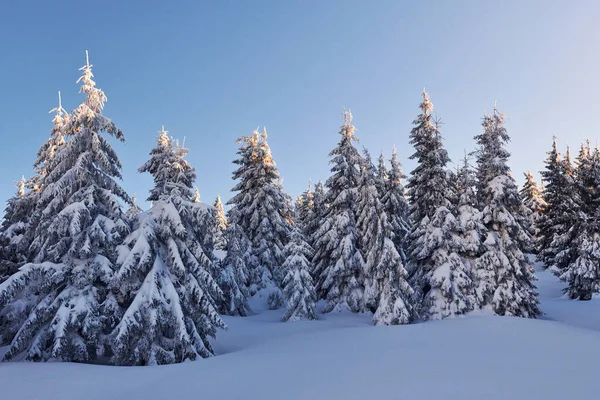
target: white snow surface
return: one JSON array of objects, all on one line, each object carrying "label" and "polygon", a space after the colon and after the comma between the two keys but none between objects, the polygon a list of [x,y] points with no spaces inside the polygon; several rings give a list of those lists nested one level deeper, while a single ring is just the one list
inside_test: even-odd
[{"label": "white snow surface", "polygon": [[373,327],[370,314],[333,313],[320,316],[321,320],[286,323],[279,322],[284,310],[264,311],[250,317],[223,317],[230,330],[218,333],[214,346],[217,356],[176,365],[149,367],[117,367],[62,363],[13,362],[0,364],[0,399],[76,400],[123,399],[131,400],[198,399],[358,399],[544,399],[595,398],[600,352],[600,297],[588,302],[571,301],[562,295],[562,286],[550,272],[538,271],[541,306],[546,316],[538,320],[476,315],[404,326]]}]

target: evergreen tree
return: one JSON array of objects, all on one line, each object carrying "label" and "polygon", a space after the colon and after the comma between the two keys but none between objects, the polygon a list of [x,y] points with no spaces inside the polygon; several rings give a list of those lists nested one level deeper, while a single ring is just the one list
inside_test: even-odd
[{"label": "evergreen tree", "polygon": [[152,208],[139,216],[135,229],[118,249],[118,269],[111,282],[111,288],[120,307],[125,311],[114,331],[113,353],[112,362],[119,365],[144,365],[167,364],[208,357],[214,354],[207,337],[214,337],[218,328],[226,328],[217,311],[216,299],[221,299],[222,293],[211,274],[212,263],[196,236],[197,224],[202,224],[198,216],[192,183],[195,179],[195,170],[184,158],[188,151],[172,141],[164,142],[164,128],[159,137],[157,148],[151,151],[151,160],[141,167],[140,172],[150,172],[159,188],[152,189],[149,199],[154,199]]},{"label": "evergreen tree", "polygon": [[459,169],[457,175],[457,226],[460,237],[461,244],[459,253],[465,262],[469,264],[471,271],[475,266],[475,260],[482,254],[483,248],[483,240],[485,237],[486,231],[481,219],[482,217],[481,213],[477,208],[477,203],[475,191],[476,182],[475,173],[471,167],[466,154],[463,160],[463,164]]},{"label": "evergreen tree", "polygon": [[446,170],[446,165],[450,160],[444,147],[438,125],[432,120],[431,113],[433,106],[427,93],[423,93],[423,101],[420,105],[421,113],[414,121],[410,137],[416,152],[410,158],[417,160],[417,165],[411,173],[407,187],[412,202],[410,210],[413,228],[410,234],[409,254],[413,267],[411,282],[413,288],[420,317],[426,320],[443,318],[463,314],[472,310],[474,306],[474,288],[469,269],[458,253],[462,250],[454,206],[452,200],[455,196],[450,177]]},{"label": "evergreen tree", "polygon": [[357,221],[359,236],[359,243],[365,262],[364,266],[365,284],[365,307],[374,313],[373,322],[378,325],[403,324],[409,323],[413,318],[413,311],[409,301],[413,292],[406,280],[406,272],[400,255],[391,239],[392,235],[392,229],[378,192],[377,185],[379,175],[372,164],[369,153],[365,149],[365,155],[362,168],[357,205],[358,211]]},{"label": "evergreen tree", "polygon": [[571,299],[586,300],[591,300],[594,293],[597,293],[600,289],[600,236],[598,233],[598,226],[595,218],[591,218],[578,230],[579,234],[576,239],[571,245],[574,249],[576,256],[573,262],[566,267],[559,275],[560,279],[569,284],[565,291]]},{"label": "evergreen tree", "polygon": [[315,308],[316,295],[310,272],[312,268],[310,261],[313,251],[306,241],[303,234],[298,227],[293,227],[290,239],[284,250],[284,254],[285,260],[283,266],[285,272],[285,276],[283,280],[283,292],[287,305],[282,321],[314,320],[317,319]]},{"label": "evergreen tree", "polygon": [[577,216],[570,223],[566,231],[556,234],[551,245],[557,250],[555,258],[556,264],[566,266],[561,269],[554,268],[555,273],[564,281],[569,284],[565,291],[571,299],[591,300],[593,293],[600,291],[600,216],[598,209],[600,202],[600,155],[598,149],[591,151],[588,144],[587,148],[582,146],[577,162],[577,168],[574,172],[574,180],[576,185],[571,192],[580,194],[572,198],[579,200]]},{"label": "evergreen tree", "polygon": [[48,174],[51,163],[59,148],[65,144],[65,127],[69,124],[70,116],[62,106],[61,95],[59,90],[58,95],[59,104],[49,112],[54,114],[50,138],[42,145],[38,151],[36,160],[34,164],[35,175],[27,182],[27,187],[35,193],[39,193],[42,188],[44,179]]},{"label": "evergreen tree", "polygon": [[[250,260],[251,244],[242,229],[234,223],[229,223],[225,231],[227,247],[227,252],[225,257],[221,263],[222,266],[219,284],[223,292],[223,300],[221,304],[220,310],[222,314],[246,316],[252,313],[247,301],[249,293],[247,288],[249,277],[247,266],[248,260]],[[237,212],[233,209],[233,213]]]},{"label": "evergreen tree", "polygon": [[[580,191],[577,187],[576,180],[569,156],[562,159],[557,149],[556,137],[554,138],[552,148],[545,163],[546,167],[541,173],[545,185],[543,193],[543,199],[547,205],[540,215],[538,226],[539,230],[536,245],[538,252],[537,259],[543,262],[546,268],[551,268],[560,274],[574,259],[570,252],[563,252],[567,244],[573,242],[575,231],[571,229],[573,222],[577,220],[581,205]],[[585,150],[580,156],[581,170],[587,157]],[[561,256],[558,260],[556,256],[561,252]]]},{"label": "evergreen tree", "polygon": [[484,242],[484,252],[478,259],[475,274],[478,285],[478,299],[481,307],[490,307],[495,314],[534,318],[540,314],[534,280],[533,269],[522,251],[529,246],[530,236],[523,226],[522,216],[524,207],[518,194],[517,187],[507,164],[510,155],[504,147],[509,139],[504,123],[504,116],[495,109],[493,115],[485,115],[482,124],[484,132],[475,137],[478,147],[477,153],[478,179],[480,204],[484,206],[482,210],[482,220],[486,228],[486,238]]},{"label": "evergreen tree", "polygon": [[140,213],[142,212],[142,210],[137,204],[136,200],[136,196],[134,194],[131,199],[131,203],[128,209],[125,213],[125,216],[131,221],[135,220],[136,216]]},{"label": "evergreen tree", "polygon": [[392,240],[402,259],[404,265],[407,261],[406,253],[407,247],[407,237],[411,229],[411,225],[409,217],[409,206],[406,198],[404,186],[402,182],[407,176],[403,173],[401,165],[397,157],[396,147],[394,147],[392,153],[388,175],[384,189],[382,200],[383,205],[389,221],[391,225],[392,235]]},{"label": "evergreen tree", "polygon": [[448,192],[450,186],[446,169],[446,165],[450,161],[446,151],[443,147],[439,130],[431,114],[433,107],[428,94],[423,92],[423,101],[420,105],[421,112],[413,122],[414,126],[410,134],[410,143],[415,147],[415,152],[409,158],[416,161],[417,165],[411,173],[406,186],[411,204],[410,209],[410,218],[416,229],[426,216],[431,220],[439,206],[449,206]]},{"label": "evergreen tree", "polygon": [[0,283],[7,278],[32,257],[29,250],[40,216],[40,212],[37,206],[40,193],[43,186],[43,181],[48,173],[49,164],[54,157],[58,148],[64,144],[64,128],[69,119],[68,113],[63,109],[59,92],[59,105],[49,112],[55,113],[50,137],[39,149],[34,166],[35,173],[27,182],[23,179],[18,184],[18,192],[8,203],[0,231]]},{"label": "evergreen tree", "polygon": [[314,205],[312,189],[312,182],[309,181],[308,188],[300,195],[298,197],[296,204],[296,215],[295,222],[297,226],[299,226],[304,234],[307,234],[308,226],[307,226],[312,217]]},{"label": "evergreen tree", "polygon": [[168,133],[163,127],[159,133],[157,146],[151,150],[149,160],[137,170],[141,173],[148,172],[153,176],[154,186],[151,190],[147,201],[155,201],[172,194],[172,182],[177,182],[183,203],[179,208],[183,221],[189,233],[188,238],[188,245],[192,250],[196,258],[204,268],[212,272],[216,280],[217,276],[214,266],[214,259],[213,252],[214,248],[213,231],[215,223],[215,210],[211,207],[200,202],[198,189],[193,185],[196,178],[195,169],[184,159],[189,151],[173,139],[168,137]]},{"label": "evergreen tree", "polygon": [[523,203],[531,212],[535,219],[543,211],[546,205],[545,201],[542,198],[542,193],[538,186],[532,173],[529,171],[526,173],[524,173],[525,179],[525,183],[519,192]]},{"label": "evergreen tree", "polygon": [[519,192],[522,201],[528,213],[528,220],[530,227],[529,231],[535,242],[538,235],[539,229],[538,225],[541,213],[542,213],[547,205],[542,197],[542,193],[535,180],[532,173],[530,171],[524,173],[525,179],[525,183]]},{"label": "evergreen tree", "polygon": [[355,128],[352,124],[352,114],[348,110],[344,114],[344,122],[340,130],[341,139],[338,144],[330,153],[333,175],[326,180],[328,207],[319,227],[312,237],[316,252],[313,259],[314,269],[313,274],[315,278],[318,298],[326,300],[324,313],[346,309],[356,312],[363,312],[364,276],[364,261],[359,250],[356,209],[360,176],[361,157],[353,143],[357,138],[354,133]]},{"label": "evergreen tree", "polygon": [[[378,305],[380,285],[375,281],[376,268],[380,268],[381,248],[380,244],[385,235],[387,216],[380,200],[377,185],[379,177],[378,171],[372,163],[371,157],[368,151],[363,149],[364,157],[362,161],[356,206],[357,213],[358,243],[364,261],[365,293],[364,302],[365,308],[375,312]],[[376,272],[381,275],[380,271]]]},{"label": "evergreen tree", "polygon": [[13,197],[8,200],[3,221],[0,227],[0,283],[16,272],[20,266],[24,264],[27,259],[26,255],[28,247],[27,233],[30,226],[31,217],[32,213],[35,208],[35,199],[32,193],[26,193],[25,188],[26,182],[24,177],[16,183],[17,192]]},{"label": "evergreen tree", "polygon": [[326,190],[324,185],[321,181],[317,182],[309,204],[309,208],[310,212],[308,213],[304,222],[303,231],[306,239],[310,246],[314,249],[315,239],[316,241],[315,234],[324,219],[327,208],[326,199]]},{"label": "evergreen tree", "polygon": [[380,199],[383,203],[383,197],[386,191],[388,184],[389,175],[389,171],[387,170],[385,157],[381,153],[378,159],[378,164],[376,172],[377,174],[376,184],[377,190],[380,196]]},{"label": "evergreen tree", "polygon": [[215,250],[224,250],[226,247],[226,237],[225,233],[227,226],[227,221],[224,210],[220,195],[216,195],[218,196],[213,204],[216,214],[216,223],[214,229],[214,244]]},{"label": "evergreen tree", "polygon": [[234,220],[230,214],[229,222],[240,226],[252,244],[252,255],[248,267],[250,275],[251,295],[263,288],[275,285],[280,286],[283,278],[281,267],[283,261],[282,252],[287,240],[290,228],[288,196],[284,195],[279,174],[268,144],[266,130],[261,133],[254,131],[251,136],[238,138],[240,146],[238,152],[239,158],[233,162],[238,165],[238,169],[233,173],[233,180],[239,180],[232,190],[238,193],[228,202],[236,211]]},{"label": "evergreen tree", "polygon": [[128,232],[129,228],[118,199],[128,204],[131,200],[114,179],[120,177],[121,164],[107,139],[99,133],[104,132],[123,142],[123,133],[111,120],[102,115],[102,110],[107,97],[96,87],[89,62],[82,68],[83,76],[79,79],[86,100],[74,110],[64,130],[70,139],[60,146],[46,167],[47,171],[38,200],[40,218],[32,245],[33,263],[26,264],[0,286],[0,324],[2,344],[11,344],[4,360],[19,358],[37,361],[53,359],[79,362],[90,361],[106,356],[105,340],[116,315],[113,302],[107,294],[107,285],[111,278],[115,256],[115,248]]}]

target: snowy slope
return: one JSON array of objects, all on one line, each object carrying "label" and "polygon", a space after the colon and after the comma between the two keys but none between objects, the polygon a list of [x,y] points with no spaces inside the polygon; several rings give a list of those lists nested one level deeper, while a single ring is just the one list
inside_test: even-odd
[{"label": "snowy slope", "polygon": [[472,317],[396,327],[373,327],[369,316],[340,314],[327,316],[317,322],[279,323],[282,311],[270,311],[248,318],[225,318],[230,331],[220,333],[214,348],[220,355],[207,360],[161,367],[113,367],[56,363],[0,363],[0,399],[86,400],[107,399],[308,399],[542,399],[595,398],[600,346],[600,301],[574,302],[562,298],[561,287],[549,273],[538,272],[543,310],[547,312],[546,321],[493,317]]}]

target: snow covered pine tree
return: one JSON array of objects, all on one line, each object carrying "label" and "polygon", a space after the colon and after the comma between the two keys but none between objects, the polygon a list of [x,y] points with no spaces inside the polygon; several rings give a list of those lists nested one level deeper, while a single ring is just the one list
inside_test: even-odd
[{"label": "snow covered pine tree", "polygon": [[477,258],[483,253],[483,241],[486,235],[486,229],[482,222],[482,214],[477,208],[477,201],[475,192],[476,180],[475,173],[469,164],[469,160],[465,154],[462,165],[459,169],[456,175],[457,205],[457,221],[461,244],[459,253],[465,263],[469,265],[469,270],[473,271],[475,267]]},{"label": "snow covered pine tree", "polygon": [[[229,223],[225,231],[225,237],[227,245],[225,258],[221,261],[221,272],[219,284],[223,292],[223,300],[221,303],[220,310],[222,314],[246,316],[251,312],[247,299],[249,295],[248,287],[249,275],[247,268],[248,261],[251,260],[251,244],[240,226],[235,223]],[[229,214],[231,219],[237,220],[236,214],[236,209],[232,209]]]},{"label": "snow covered pine tree", "polygon": [[4,281],[11,275],[17,272],[18,268],[26,262],[27,256],[28,244],[26,238],[30,224],[30,220],[35,207],[35,200],[31,193],[26,193],[25,188],[26,181],[23,176],[16,184],[17,189],[17,193],[7,201],[7,205],[0,230],[0,283]]},{"label": "snow covered pine tree", "polygon": [[421,112],[414,121],[410,136],[415,152],[410,158],[417,160],[417,166],[411,173],[407,186],[411,203],[411,218],[413,222],[413,228],[410,234],[409,259],[412,264],[411,278],[410,282],[415,292],[415,297],[419,315],[423,320],[440,319],[466,313],[474,309],[474,288],[469,269],[458,253],[461,249],[461,242],[455,215],[456,211],[452,200],[456,195],[445,167],[450,160],[444,147],[438,125],[433,123],[431,113],[433,106],[426,92],[420,105]]},{"label": "snow covered pine tree", "polygon": [[19,181],[16,195],[9,199],[2,224],[0,228],[0,283],[6,279],[15,272],[32,257],[29,250],[40,216],[40,211],[37,205],[39,196],[43,185],[43,181],[48,173],[49,164],[56,153],[57,149],[64,144],[64,126],[68,122],[69,116],[62,106],[60,91],[58,94],[59,104],[49,112],[55,113],[50,137],[39,149],[34,165],[35,175],[27,181],[23,178]]},{"label": "snow covered pine tree", "polygon": [[557,265],[565,266],[561,269],[554,267],[553,271],[561,279],[569,284],[565,291],[571,299],[591,300],[594,293],[598,293],[600,289],[600,214],[598,208],[600,204],[600,156],[598,148],[591,150],[588,143],[587,147],[583,145],[577,160],[577,167],[573,175],[573,187],[567,192],[571,193],[571,201],[577,201],[577,215],[569,221],[565,221],[565,230],[554,235],[554,239],[551,245],[556,254],[555,259]]},{"label": "snow covered pine tree", "polygon": [[227,221],[224,210],[220,195],[219,194],[213,204],[216,214],[215,216],[216,222],[213,235],[214,237],[214,250],[224,250],[226,247],[226,242],[225,233],[227,226]]},{"label": "snow covered pine tree", "polygon": [[283,282],[283,293],[287,303],[287,307],[282,320],[287,321],[310,320],[317,319],[315,308],[316,295],[312,279],[310,273],[312,269],[312,265],[310,261],[313,251],[305,240],[304,236],[298,227],[294,227],[289,241],[285,248],[283,253],[285,260],[282,267],[285,272],[285,276]]},{"label": "snow covered pine tree", "polygon": [[260,133],[255,130],[251,136],[238,138],[240,147],[237,153],[240,157],[233,162],[239,166],[233,173],[233,180],[240,180],[231,191],[237,192],[232,199],[228,202],[236,212],[229,215],[228,222],[239,225],[250,241],[252,257],[248,260],[248,268],[250,284],[250,295],[254,295],[262,289],[266,289],[264,294],[268,293],[274,303],[269,304],[270,308],[276,308],[282,301],[280,289],[284,275],[281,269],[283,262],[282,251],[286,244],[291,226],[290,221],[288,199],[284,194],[279,175],[268,144],[266,130]]},{"label": "snow covered pine tree", "polygon": [[[538,251],[537,260],[543,262],[545,267],[553,270],[559,276],[576,257],[571,251],[569,244],[575,240],[576,231],[572,229],[578,219],[582,201],[580,191],[577,186],[576,177],[569,156],[561,157],[557,149],[556,138],[553,138],[553,145],[545,162],[546,166],[541,173],[545,185],[543,193],[543,198],[547,205],[540,215],[538,226],[539,230],[536,245]],[[589,151],[585,147],[579,159],[580,163],[579,169],[583,169],[584,160],[588,157]]]},{"label": "snow covered pine tree", "polygon": [[326,202],[326,190],[324,185],[320,180],[315,186],[315,188],[309,203],[309,210],[302,224],[303,232],[308,243],[314,249],[315,232],[317,231],[321,224],[326,212],[327,207]]},{"label": "snow covered pine tree", "polygon": [[516,183],[511,175],[507,162],[510,155],[504,146],[509,139],[504,123],[504,117],[495,107],[493,114],[483,116],[483,133],[475,137],[478,147],[477,152],[477,176],[479,189],[477,194],[482,211],[482,219],[487,231],[487,236],[484,242],[484,252],[478,260],[474,276],[478,286],[477,291],[479,304],[483,308],[490,308],[495,314],[502,315],[534,318],[540,314],[534,280],[533,269],[522,251],[529,246],[530,236],[523,224],[526,213],[518,193]]},{"label": "snow covered pine tree", "polygon": [[344,121],[339,133],[341,138],[338,144],[330,153],[333,174],[326,182],[327,190],[327,209],[320,226],[312,236],[315,249],[313,278],[316,282],[317,296],[326,301],[324,312],[348,310],[361,313],[364,309],[364,261],[359,249],[356,209],[356,204],[362,159],[353,143],[357,138],[354,133],[355,128],[352,124],[352,114],[347,110],[344,114]]},{"label": "snow covered pine tree", "polygon": [[528,217],[529,231],[533,239],[533,244],[532,248],[535,252],[535,244],[537,240],[539,228],[538,226],[540,218],[540,216],[548,204],[543,200],[541,191],[538,186],[532,173],[529,171],[524,173],[525,179],[525,183],[519,192],[521,199],[529,214]]},{"label": "snow covered pine tree", "polygon": [[85,94],[86,100],[74,110],[64,130],[69,140],[60,146],[46,168],[48,172],[43,181],[43,187],[38,199],[40,218],[31,247],[35,258],[0,286],[0,299],[2,344],[10,343],[10,347],[3,359],[25,359],[37,361],[55,360],[85,362],[103,359],[109,353],[107,335],[116,316],[113,304],[107,296],[107,289],[114,267],[115,249],[129,230],[118,199],[128,204],[131,200],[113,178],[120,178],[120,163],[109,142],[99,133],[106,132],[122,142],[124,137],[120,129],[109,119],[103,116],[102,111],[106,97],[93,80],[92,67],[87,61],[83,71],[81,92]]},{"label": "snow covered pine tree", "polygon": [[374,313],[373,321],[377,325],[387,325],[406,324],[411,322],[414,316],[410,301],[413,291],[406,280],[407,274],[399,254],[392,240],[392,228],[388,221],[388,217],[381,202],[377,182],[380,177],[376,172],[369,154],[366,149],[362,167],[357,200],[358,216],[357,221],[359,236],[359,245],[365,261],[364,267],[365,283],[364,306]]},{"label": "snow covered pine tree", "polygon": [[212,259],[204,252],[195,232],[194,225],[201,223],[195,208],[193,183],[196,177],[194,169],[184,158],[188,151],[176,145],[163,128],[158,138],[158,146],[151,151],[151,158],[138,171],[151,173],[155,183],[148,199],[154,203],[149,210],[138,215],[135,222],[135,229],[118,248],[117,270],[110,285],[120,309],[124,310],[113,333],[113,353],[112,362],[119,365],[143,365],[168,364],[209,357],[213,352],[207,337],[214,337],[218,328],[224,329],[225,325],[218,313],[215,299],[221,299],[221,291],[211,275]]},{"label": "snow covered pine tree", "polygon": [[385,182],[382,200],[392,231],[392,240],[402,258],[402,262],[406,265],[407,259],[406,254],[407,242],[406,244],[407,237],[411,229],[411,225],[409,215],[409,206],[406,198],[404,186],[402,182],[406,177],[398,160],[396,147],[394,146],[390,163],[390,168],[387,173],[387,178]]}]

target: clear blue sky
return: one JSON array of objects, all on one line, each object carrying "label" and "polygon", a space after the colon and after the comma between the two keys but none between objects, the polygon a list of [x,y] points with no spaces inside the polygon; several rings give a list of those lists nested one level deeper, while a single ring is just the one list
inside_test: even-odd
[{"label": "clear blue sky", "polygon": [[394,143],[407,172],[412,168],[408,136],[424,86],[428,90],[443,125],[444,140],[454,162],[473,147],[472,137],[479,133],[483,109],[491,110],[495,100],[508,117],[512,171],[520,182],[524,170],[540,171],[553,134],[576,149],[587,136],[595,142],[599,132],[594,119],[600,107],[599,6],[597,1],[348,1],[102,1],[6,1],[0,8],[4,18],[0,27],[0,130],[4,139],[0,151],[0,201],[14,193],[13,182],[23,174],[29,177],[37,149],[49,135],[52,116],[47,112],[56,105],[56,91],[62,90],[64,108],[73,109],[81,100],[76,82],[88,48],[97,83],[109,96],[104,113],[122,128],[128,142],[114,145],[123,163],[124,188],[144,199],[151,185],[150,177],[136,172],[154,145],[157,132],[163,124],[175,138],[186,138],[190,162],[197,168],[199,188],[204,202],[212,202],[217,193],[229,199],[237,136],[250,134],[257,126],[267,125],[269,141],[287,191],[294,196],[304,189],[309,178],[324,179],[329,175],[327,154],[337,141],[343,106],[352,110],[360,142],[375,154],[389,154]]}]

